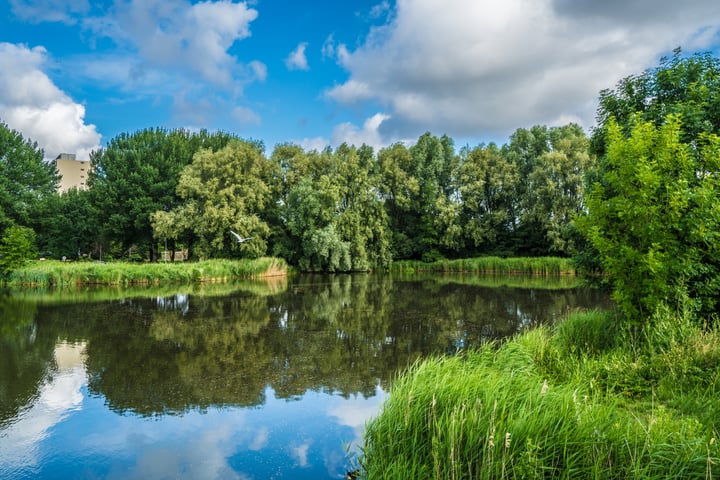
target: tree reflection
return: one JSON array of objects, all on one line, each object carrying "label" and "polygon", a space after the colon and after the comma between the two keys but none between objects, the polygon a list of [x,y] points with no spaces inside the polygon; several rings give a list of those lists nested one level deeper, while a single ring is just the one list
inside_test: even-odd
[{"label": "tree reflection", "polygon": [[[268,385],[280,398],[297,399],[310,389],[346,396],[358,394],[373,396],[378,385],[387,388],[398,372],[422,356],[435,353],[449,353],[510,335],[520,330],[564,317],[570,309],[594,307],[605,300],[597,291],[578,289],[545,290],[537,288],[479,287],[470,282],[396,277],[388,275],[293,276],[284,290],[261,294],[239,291],[215,297],[190,294],[50,306],[33,304],[14,330],[3,323],[0,379],[1,418],[12,416],[32,395],[52,360],[52,349],[57,338],[86,342],[88,386],[91,393],[103,395],[111,409],[150,416],[225,405],[252,406],[262,404]],[[37,331],[32,348],[26,338],[29,328]],[[18,308],[6,297],[0,309]],[[14,380],[20,377],[26,378],[19,384]]]}]

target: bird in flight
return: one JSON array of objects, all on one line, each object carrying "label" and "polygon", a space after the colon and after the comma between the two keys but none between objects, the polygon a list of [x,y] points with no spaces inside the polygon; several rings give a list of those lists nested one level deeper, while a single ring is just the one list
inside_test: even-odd
[{"label": "bird in flight", "polygon": [[249,240],[253,238],[254,237],[250,237],[244,238],[242,237],[237,233],[231,230],[230,233],[237,239],[238,243],[242,243]]}]

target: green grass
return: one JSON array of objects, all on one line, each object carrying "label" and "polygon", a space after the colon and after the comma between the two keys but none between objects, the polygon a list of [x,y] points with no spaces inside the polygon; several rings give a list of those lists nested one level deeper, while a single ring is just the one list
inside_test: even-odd
[{"label": "green grass", "polygon": [[720,420],[720,332],[698,329],[686,316],[665,310],[658,313],[645,328],[622,327],[611,312],[591,312],[573,315],[555,327],[541,327],[522,334],[500,345],[488,345],[460,356],[427,359],[413,366],[396,381],[380,415],[368,423],[361,465],[362,478],[463,479],[521,479],[576,478],[609,479],[712,478],[720,473],[720,454],[718,432]]},{"label": "green grass", "polygon": [[12,286],[26,285],[43,286],[116,285],[122,286],[137,285],[184,284],[202,282],[219,282],[242,278],[256,278],[269,275],[285,274],[287,267],[282,259],[264,257],[251,260],[211,260],[199,262],[165,263],[119,263],[40,261],[34,261],[11,273],[5,284]]},{"label": "green grass", "polygon": [[503,258],[491,256],[452,260],[441,260],[430,263],[408,260],[393,262],[389,270],[395,272],[420,272],[424,271],[441,272],[467,272],[513,274],[548,275],[554,275],[575,274],[576,272],[571,259],[555,257],[527,257]]}]

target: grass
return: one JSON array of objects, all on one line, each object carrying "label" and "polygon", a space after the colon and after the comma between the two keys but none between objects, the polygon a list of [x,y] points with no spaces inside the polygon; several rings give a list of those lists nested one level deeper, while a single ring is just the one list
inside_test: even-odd
[{"label": "grass", "polygon": [[687,315],[665,309],[658,312],[644,328],[620,325],[612,312],[591,312],[575,314],[554,327],[541,327],[522,334],[500,345],[487,345],[459,356],[426,359],[413,366],[396,381],[380,415],[367,424],[364,453],[360,461],[362,478],[463,479],[515,479],[586,478],[601,479],[714,478],[720,470],[719,428],[720,420],[720,331],[705,331],[694,325]]},{"label": "grass", "polygon": [[53,286],[58,287],[88,285],[128,286],[133,285],[185,284],[201,282],[224,282],[232,279],[253,278],[284,274],[287,269],[285,262],[276,258],[264,257],[259,259],[227,260],[211,260],[199,262],[165,263],[119,263],[40,261],[33,261],[26,266],[12,272],[6,281],[6,285],[13,286],[27,285],[36,286]]},{"label": "grass", "polygon": [[575,274],[576,272],[571,259],[555,257],[527,257],[505,258],[488,256],[465,259],[449,260],[441,260],[430,263],[408,260],[393,262],[389,270],[395,272],[420,272],[424,271],[441,272],[465,272],[511,274],[548,275],[554,275]]}]

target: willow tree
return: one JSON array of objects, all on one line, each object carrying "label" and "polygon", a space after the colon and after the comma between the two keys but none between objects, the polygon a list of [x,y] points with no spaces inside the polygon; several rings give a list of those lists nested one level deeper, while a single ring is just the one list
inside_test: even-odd
[{"label": "willow tree", "polygon": [[[192,163],[183,170],[177,188],[177,193],[184,203],[171,211],[158,210],[151,216],[156,238],[160,239],[165,235],[188,239],[197,255],[203,258],[237,256],[257,257],[266,253],[270,229],[262,214],[272,200],[271,178],[273,165],[265,157],[261,143],[233,139],[227,146],[217,151],[202,149],[194,155]],[[232,236],[231,231],[251,240],[240,243]]]},{"label": "willow tree", "polygon": [[93,169],[90,173],[89,180],[92,202],[98,216],[98,222],[103,226],[102,233],[121,255],[133,248],[146,253],[149,260],[157,260],[158,251],[150,219],[152,213],[159,210],[169,211],[179,206],[181,201],[176,192],[180,175],[184,168],[191,163],[194,154],[202,148],[214,151],[224,147],[233,136],[222,132],[210,133],[205,130],[195,133],[180,129],[171,131],[151,128],[131,134],[124,133],[112,139],[107,146],[91,155]]},{"label": "willow tree", "polygon": [[359,148],[343,144],[335,150],[327,149],[323,151],[294,156],[293,161],[298,163],[288,165],[286,177],[294,181],[289,187],[283,216],[286,220],[289,234],[297,248],[295,257],[302,270],[340,271],[363,270],[386,265],[390,260],[390,239],[387,216],[376,188],[377,181],[372,150],[364,145]]}]

